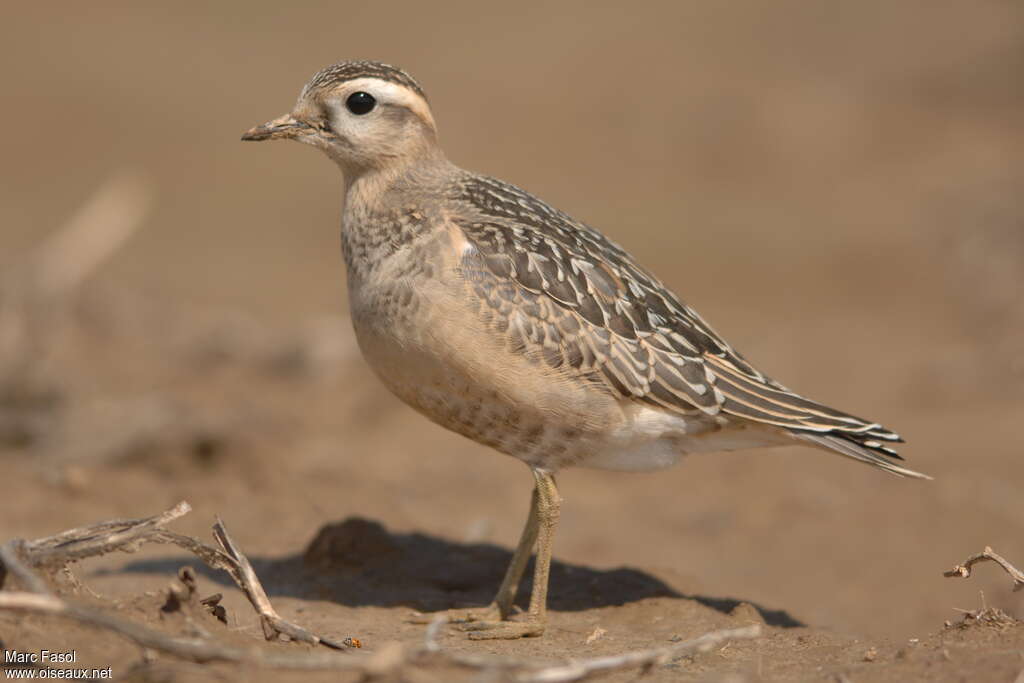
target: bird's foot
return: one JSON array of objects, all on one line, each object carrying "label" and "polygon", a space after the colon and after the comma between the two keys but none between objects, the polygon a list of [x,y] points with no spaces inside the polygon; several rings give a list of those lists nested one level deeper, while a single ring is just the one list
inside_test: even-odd
[{"label": "bird's foot", "polygon": [[520,621],[482,621],[463,623],[458,627],[462,630],[468,632],[468,638],[472,640],[507,639],[515,639],[529,637],[537,637],[543,635],[545,628],[545,622],[540,618],[531,615]]},{"label": "bird's foot", "polygon": [[414,612],[408,623],[429,624],[441,617],[445,617],[445,623],[464,625],[480,623],[502,623],[503,616],[497,604],[493,603],[485,607],[456,609],[444,611],[426,613]]}]

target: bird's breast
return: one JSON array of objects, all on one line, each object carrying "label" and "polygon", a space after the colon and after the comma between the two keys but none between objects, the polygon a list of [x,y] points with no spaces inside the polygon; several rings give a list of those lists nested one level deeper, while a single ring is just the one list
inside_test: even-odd
[{"label": "bird's breast", "polygon": [[364,357],[381,380],[396,396],[438,424],[529,463],[553,469],[582,460],[623,422],[623,409],[617,400],[594,386],[571,379],[516,352],[505,336],[498,334],[481,318],[480,307],[459,269],[460,247],[441,233],[433,240],[425,240],[394,251],[367,268],[349,270],[349,296],[353,326]]}]

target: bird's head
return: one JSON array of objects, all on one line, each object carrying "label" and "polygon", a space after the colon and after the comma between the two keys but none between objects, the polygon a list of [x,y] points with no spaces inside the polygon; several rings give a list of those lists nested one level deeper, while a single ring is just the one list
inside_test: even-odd
[{"label": "bird's head", "polygon": [[357,174],[438,155],[435,124],[424,93],[415,80],[400,69],[379,62],[347,61],[328,67],[315,74],[303,89],[293,110],[285,115],[249,130],[241,138],[245,141],[292,139],[321,149],[347,173]]}]

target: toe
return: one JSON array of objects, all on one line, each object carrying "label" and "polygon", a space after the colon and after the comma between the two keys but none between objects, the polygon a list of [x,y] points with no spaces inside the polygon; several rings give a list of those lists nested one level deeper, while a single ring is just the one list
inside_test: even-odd
[{"label": "toe", "polygon": [[409,623],[424,624],[429,624],[439,617],[443,617],[446,623],[457,624],[467,624],[481,622],[500,621],[500,612],[496,606],[492,605],[484,608],[466,609],[454,609],[442,612],[425,613],[415,612],[409,618]]},{"label": "toe", "polygon": [[507,639],[514,639],[541,636],[544,632],[544,623],[536,620],[529,620],[520,622],[500,621],[478,622],[461,626],[462,630],[468,631],[468,638],[472,640]]}]

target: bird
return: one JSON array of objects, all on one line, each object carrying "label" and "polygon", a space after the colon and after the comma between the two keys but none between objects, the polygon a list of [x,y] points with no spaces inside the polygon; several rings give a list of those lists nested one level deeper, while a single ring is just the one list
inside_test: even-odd
[{"label": "bird", "polygon": [[[511,561],[493,601],[482,609],[450,612],[447,617],[473,639],[511,639],[543,635],[547,620],[547,594],[553,541],[562,504],[554,475],[571,466],[630,471],[662,469],[688,454],[799,444],[829,451],[903,477],[931,478],[902,466],[893,445],[904,440],[886,427],[805,398],[755,368],[693,309],[607,236],[512,184],[463,169],[448,160],[438,141],[438,130],[424,90],[408,72],[378,61],[343,61],[320,70],[305,84],[291,112],[244,132],[242,141],[293,140],[319,149],[338,165],[343,177],[342,243],[352,324],[363,357],[390,391],[435,423],[526,463],[534,479],[528,518]],[[526,613],[514,613],[518,585],[535,550],[533,587]]]}]

